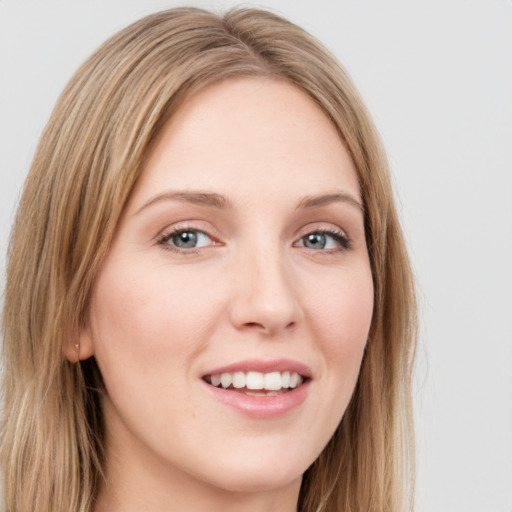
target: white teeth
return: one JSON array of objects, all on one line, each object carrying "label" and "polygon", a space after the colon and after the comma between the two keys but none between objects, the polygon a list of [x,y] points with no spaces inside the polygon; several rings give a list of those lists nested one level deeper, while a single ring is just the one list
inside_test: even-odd
[{"label": "white teeth", "polygon": [[302,380],[300,376],[296,373],[295,372],[290,375],[290,387],[293,388],[297,387],[301,382],[298,381]]},{"label": "white teeth", "polygon": [[[227,372],[219,374],[213,374],[209,376],[211,385],[218,387],[221,386],[226,389],[232,386],[237,389],[247,388],[247,390],[265,390],[271,392],[283,389],[294,389],[303,383],[303,379],[298,373],[286,371],[284,372],[273,372],[265,373],[253,371],[245,372],[240,371],[231,373]],[[275,393],[266,393],[266,396],[271,396]]]},{"label": "white teeth", "polygon": [[246,387],[249,389],[254,390],[263,389],[264,387],[264,377],[262,373],[251,371],[247,373],[246,382]]},{"label": "white teeth", "polygon": [[232,383],[234,388],[244,388],[246,385],[246,377],[244,372],[237,372],[233,373]]},{"label": "white teeth", "polygon": [[264,375],[264,389],[269,390],[280,390],[282,387],[282,380],[280,372],[271,372],[273,373],[268,373]]},{"label": "white teeth", "polygon": [[222,387],[226,389],[227,388],[231,385],[232,381],[232,375],[229,373],[222,373],[220,377]]},{"label": "white teeth", "polygon": [[279,390],[277,391],[268,391],[266,394],[266,396],[278,396],[284,393],[285,393],[285,391]]}]

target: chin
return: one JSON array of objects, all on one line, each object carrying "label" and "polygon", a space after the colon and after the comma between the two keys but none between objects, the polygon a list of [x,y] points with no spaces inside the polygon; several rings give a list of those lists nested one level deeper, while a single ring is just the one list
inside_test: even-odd
[{"label": "chin", "polygon": [[211,482],[214,486],[230,492],[245,493],[254,493],[269,492],[289,486],[300,486],[303,474],[310,465],[301,461],[294,461],[293,458],[285,457],[275,458],[272,460],[265,461],[261,459],[251,461],[246,458],[242,463],[238,460],[238,464],[230,464],[223,467],[219,465],[214,478]]},{"label": "chin", "polygon": [[237,475],[230,478],[224,478],[220,481],[214,483],[215,486],[231,493],[261,493],[270,492],[290,486],[300,486],[302,479],[302,473],[298,474],[290,472],[289,474],[282,474],[278,472],[268,471],[264,472],[249,472]]}]

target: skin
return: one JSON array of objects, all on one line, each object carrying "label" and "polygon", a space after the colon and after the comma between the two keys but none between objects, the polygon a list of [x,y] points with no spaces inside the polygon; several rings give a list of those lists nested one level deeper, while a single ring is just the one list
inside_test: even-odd
[{"label": "skin", "polygon": [[[373,286],[364,232],[359,185],[353,164],[333,125],[318,107],[295,86],[278,80],[245,78],[225,81],[209,86],[189,98],[162,130],[122,216],[113,244],[94,284],[88,322],[80,337],[80,357],[95,356],[105,381],[103,404],[106,427],[106,481],[100,488],[96,511],[296,511],[302,474],[317,457],[340,422],[356,383],[372,316]],[[202,376],[210,369],[248,359],[270,360],[288,358],[308,365],[312,374],[306,399],[292,410],[271,419],[253,418],[219,401],[206,391]],[[173,230],[184,230],[199,236],[197,248],[178,249]],[[217,194],[223,197],[222,204],[168,194],[177,192]],[[326,246],[310,244],[307,235],[316,234]],[[350,239],[350,248],[344,248],[337,235]],[[312,196],[325,198],[304,206]],[[336,235],[323,235],[323,230],[334,231]]]}]

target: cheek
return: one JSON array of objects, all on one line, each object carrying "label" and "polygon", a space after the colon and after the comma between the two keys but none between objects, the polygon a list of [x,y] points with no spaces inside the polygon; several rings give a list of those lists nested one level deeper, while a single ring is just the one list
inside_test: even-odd
[{"label": "cheek", "polygon": [[355,384],[358,374],[361,360],[367,340],[371,323],[373,310],[373,283],[369,266],[362,266],[357,272],[353,271],[345,275],[341,274],[329,281],[328,294],[316,287],[316,294],[312,294],[310,305],[310,322],[316,332],[316,339],[325,357],[326,364],[333,379],[343,380],[342,385],[346,386],[347,379]]},{"label": "cheek", "polygon": [[310,303],[312,312],[319,326],[323,325],[326,330],[339,333],[341,336],[340,340],[349,339],[369,330],[373,309],[373,285],[370,268],[363,267],[356,270],[329,277],[328,286],[309,287],[310,290],[315,289],[314,295],[312,294]]},{"label": "cheek", "polygon": [[143,272],[136,272],[137,264],[117,262],[107,262],[96,282],[92,298],[90,319],[96,357],[106,381],[110,380],[143,377],[154,383],[164,372],[167,376],[164,382],[171,384],[171,375],[176,375],[175,367],[194,357],[202,348],[211,324],[208,319],[215,318],[217,305],[208,295],[212,293],[204,288],[204,279],[168,272],[163,267],[145,268]]}]

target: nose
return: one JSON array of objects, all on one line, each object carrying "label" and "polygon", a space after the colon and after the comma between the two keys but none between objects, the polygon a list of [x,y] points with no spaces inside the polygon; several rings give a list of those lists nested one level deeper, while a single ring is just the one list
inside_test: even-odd
[{"label": "nose", "polygon": [[231,309],[231,321],[238,330],[247,330],[255,332],[271,337],[283,332],[292,330],[299,324],[303,317],[303,312],[297,289],[297,282],[294,278],[290,264],[277,248],[269,250],[249,250],[246,257],[241,257],[235,273],[235,287]]}]

